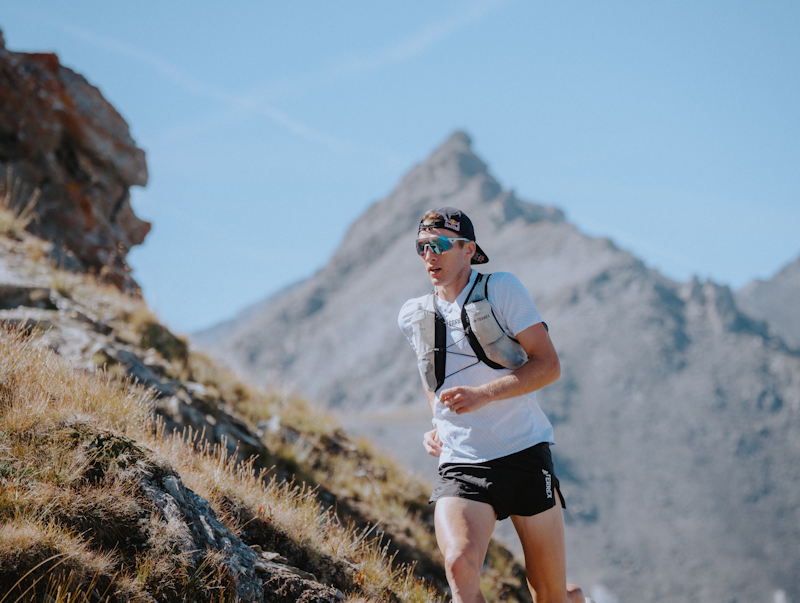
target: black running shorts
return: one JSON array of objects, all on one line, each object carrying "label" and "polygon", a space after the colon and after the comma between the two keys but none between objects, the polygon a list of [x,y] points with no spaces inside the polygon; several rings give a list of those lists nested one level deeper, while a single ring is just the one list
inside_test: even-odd
[{"label": "black running shorts", "polygon": [[512,515],[529,516],[543,512],[555,506],[555,496],[557,492],[562,508],[566,508],[553,467],[549,444],[544,442],[519,452],[482,463],[471,464],[461,463],[444,463],[439,468],[439,480],[429,502],[433,502],[446,497],[464,498],[490,504],[494,509],[499,521]]}]

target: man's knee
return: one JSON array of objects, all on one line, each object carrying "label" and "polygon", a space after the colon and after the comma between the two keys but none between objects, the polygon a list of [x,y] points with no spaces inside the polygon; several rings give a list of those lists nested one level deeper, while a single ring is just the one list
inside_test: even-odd
[{"label": "man's knee", "polygon": [[464,551],[454,551],[445,555],[445,568],[449,580],[465,586],[470,582],[479,583],[481,566],[480,562]]}]

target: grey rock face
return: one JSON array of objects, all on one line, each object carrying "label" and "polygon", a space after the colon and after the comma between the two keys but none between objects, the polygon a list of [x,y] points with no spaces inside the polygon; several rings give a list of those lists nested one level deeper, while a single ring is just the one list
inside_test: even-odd
[{"label": "grey rock face", "polygon": [[138,482],[143,493],[158,509],[159,520],[165,523],[173,537],[178,551],[192,560],[196,566],[200,565],[208,551],[220,551],[222,561],[228,572],[234,579],[237,595],[236,601],[243,603],[252,602],[282,603],[286,601],[301,601],[333,603],[343,598],[336,589],[319,582],[314,575],[290,565],[286,559],[271,551],[263,551],[259,545],[247,545],[220,522],[208,501],[186,488],[177,474],[156,475],[140,473]]},{"label": "grey rock face", "polygon": [[266,571],[259,563],[259,556],[235,536],[217,520],[216,515],[208,502],[184,486],[178,474],[161,476],[141,476],[139,482],[144,495],[159,509],[160,518],[170,528],[179,551],[193,560],[196,565],[200,564],[207,550],[219,550],[224,554],[223,561],[231,575],[235,577],[238,601],[251,602],[263,601],[263,583],[256,570]]},{"label": "grey rock face", "polygon": [[800,438],[800,356],[770,334],[766,324],[742,313],[730,289],[709,282],[677,283],[666,278],[608,240],[586,237],[569,224],[559,210],[521,201],[497,183],[482,160],[472,153],[468,136],[457,132],[425,162],[413,168],[388,197],[372,206],[353,225],[325,268],[233,324],[226,336],[215,330],[215,344],[207,350],[253,381],[286,383],[356,422],[368,422],[402,461],[425,463],[420,431],[405,433],[396,417],[417,407],[424,428],[426,405],[412,350],[397,327],[397,312],[406,299],[426,293],[431,286],[412,247],[418,222],[426,210],[445,204],[461,208],[474,220],[478,242],[492,260],[483,272],[513,271],[528,288],[548,324],[562,363],[562,378],[538,394],[541,405],[556,427],[555,463],[567,498],[568,576],[591,592],[611,593],[625,603],[673,600],[769,600],[779,588],[792,600],[800,599]]},{"label": "grey rock face", "polygon": [[787,265],[767,281],[753,280],[735,294],[736,304],[750,315],[764,321],[769,325],[771,333],[780,337],[790,346],[800,350],[800,257]]}]

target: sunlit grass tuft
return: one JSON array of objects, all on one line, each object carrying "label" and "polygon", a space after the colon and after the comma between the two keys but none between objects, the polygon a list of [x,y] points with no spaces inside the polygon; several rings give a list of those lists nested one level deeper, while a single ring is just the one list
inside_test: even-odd
[{"label": "sunlit grass tuft", "polygon": [[20,177],[14,177],[12,169],[9,165],[4,179],[0,179],[0,232],[11,236],[15,236],[24,231],[31,222],[37,218],[35,208],[40,196],[40,191],[37,187],[30,192]]}]

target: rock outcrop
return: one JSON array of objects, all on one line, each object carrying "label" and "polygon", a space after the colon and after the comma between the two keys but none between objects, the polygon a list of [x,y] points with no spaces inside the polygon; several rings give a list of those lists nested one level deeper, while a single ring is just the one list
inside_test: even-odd
[{"label": "rock outcrop", "polygon": [[767,323],[773,334],[783,339],[787,344],[796,349],[800,349],[800,256],[788,264],[767,281],[759,280],[752,281],[735,293],[736,304],[750,315]]},{"label": "rock outcrop", "polygon": [[[397,327],[397,312],[404,301],[431,288],[412,246],[418,221],[427,209],[449,204],[464,209],[475,223],[478,241],[491,259],[484,272],[511,271],[529,288],[546,321],[562,362],[562,379],[540,392],[539,401],[556,428],[555,462],[567,499],[569,578],[607,599],[609,592],[625,603],[673,600],[769,600],[780,590],[791,600],[800,599],[800,550],[800,490],[800,355],[768,332],[767,325],[741,312],[729,288],[709,282],[674,283],[607,240],[587,237],[566,221],[559,210],[522,201],[502,188],[471,149],[468,135],[456,133],[426,161],[412,169],[388,197],[372,206],[352,226],[326,267],[232,325],[226,337],[214,330],[215,344],[208,349],[253,381],[279,379],[342,413],[348,430],[359,427],[413,466],[431,466],[418,441],[430,422],[412,350]],[[203,333],[193,339],[202,346]]]},{"label": "rock outcrop", "polygon": [[[129,189],[132,185],[145,186],[148,178],[144,151],[136,147],[124,119],[85,78],[60,64],[57,55],[17,53],[7,50],[0,33],[0,180],[4,181],[4,196],[19,214],[32,201],[37,218],[27,226],[30,231],[55,243],[52,253],[63,267],[93,271],[124,290],[137,289],[125,259],[131,246],[142,243],[151,225],[138,219],[131,208]],[[33,195],[36,188],[41,192],[37,200]]]},{"label": "rock outcrop", "polygon": [[330,603],[335,603],[344,598],[340,591],[317,581],[316,576],[290,565],[284,557],[273,551],[264,551],[260,545],[249,546],[220,523],[209,503],[183,484],[179,475],[174,472],[142,474],[136,477],[142,494],[157,507],[159,519],[171,528],[176,548],[179,553],[191,559],[196,566],[200,566],[210,551],[219,553],[227,574],[233,577],[236,601],[243,603],[279,602],[300,600]]},{"label": "rock outcrop", "polygon": [[[42,343],[70,361],[77,369],[92,373],[106,370],[152,389],[154,396],[154,412],[162,419],[166,433],[189,430],[210,444],[220,444],[227,447],[229,455],[245,460],[254,455],[266,460],[268,454],[262,442],[233,411],[208,393],[203,385],[181,379],[176,373],[181,365],[181,345],[186,354],[186,344],[155,323],[147,327],[162,330],[161,341],[143,338],[145,345],[135,341],[136,337],[120,337],[123,325],[113,311],[119,312],[117,295],[105,295],[99,286],[90,301],[73,298],[66,285],[54,289],[54,271],[49,265],[32,263],[25,246],[42,244],[31,237],[21,242],[0,237],[0,325],[39,331]],[[131,298],[130,303],[133,308],[141,303]],[[172,346],[164,345],[164,340],[173,341]]]}]

